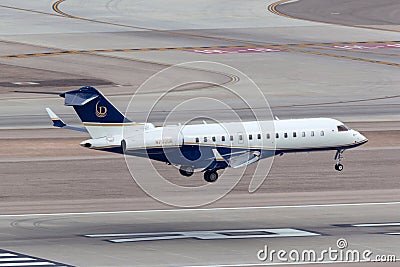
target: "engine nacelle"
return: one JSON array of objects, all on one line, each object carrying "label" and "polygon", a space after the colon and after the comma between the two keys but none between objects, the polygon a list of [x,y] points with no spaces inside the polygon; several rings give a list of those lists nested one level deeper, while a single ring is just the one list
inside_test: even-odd
[{"label": "engine nacelle", "polygon": [[96,149],[97,148],[103,148],[113,146],[119,146],[121,141],[121,138],[113,137],[101,137],[103,138],[89,139],[84,141],[79,144],[82,146],[88,148]]}]

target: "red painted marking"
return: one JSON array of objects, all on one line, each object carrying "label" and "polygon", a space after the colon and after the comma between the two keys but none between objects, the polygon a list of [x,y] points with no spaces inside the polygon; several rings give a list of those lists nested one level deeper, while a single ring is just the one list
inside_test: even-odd
[{"label": "red painted marking", "polygon": [[337,46],[333,46],[333,48],[349,50],[364,50],[381,49],[396,48],[400,48],[400,44],[366,44],[364,45],[351,45]]},{"label": "red painted marking", "polygon": [[198,50],[200,49],[192,50],[188,50],[186,51],[204,54],[229,54],[248,53],[260,53],[279,52],[283,52],[283,50],[276,49],[262,48],[223,48],[219,49],[204,49]]}]

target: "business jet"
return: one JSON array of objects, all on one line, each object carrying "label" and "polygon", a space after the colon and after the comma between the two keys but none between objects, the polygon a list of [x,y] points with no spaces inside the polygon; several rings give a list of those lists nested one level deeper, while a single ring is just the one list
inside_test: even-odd
[{"label": "business jet", "polygon": [[238,168],[246,166],[265,158],[286,153],[321,151],[329,150],[336,151],[335,158],[335,168],[338,172],[343,170],[342,155],[345,150],[357,147],[366,143],[368,139],[358,132],[349,128],[338,120],[327,118],[319,118],[261,121],[218,123],[210,123],[156,127],[151,123],[136,123],[129,120],[109,102],[105,96],[93,87],[86,86],[79,89],[59,94],[65,99],[65,106],[72,106],[83,123],[84,128],[74,127],[67,125],[50,109],[45,108],[53,122],[53,126],[73,130],[87,132],[91,138],[80,143],[83,147],[141,157],[147,157],[153,160],[164,162],[178,167],[181,175],[189,177],[196,171],[202,171],[206,182],[215,182],[218,178],[218,171],[229,167]]}]

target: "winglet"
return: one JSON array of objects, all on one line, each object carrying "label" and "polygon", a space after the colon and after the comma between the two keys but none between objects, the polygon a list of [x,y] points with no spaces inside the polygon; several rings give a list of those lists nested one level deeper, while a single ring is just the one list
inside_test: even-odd
[{"label": "winglet", "polygon": [[218,161],[223,161],[227,162],[225,160],[220,154],[217,150],[218,149],[212,149],[212,151],[214,155],[215,160]]},{"label": "winglet", "polygon": [[53,112],[50,108],[46,108],[46,110],[49,116],[53,122],[53,126],[55,127],[59,127],[61,128],[66,126],[66,124]]}]

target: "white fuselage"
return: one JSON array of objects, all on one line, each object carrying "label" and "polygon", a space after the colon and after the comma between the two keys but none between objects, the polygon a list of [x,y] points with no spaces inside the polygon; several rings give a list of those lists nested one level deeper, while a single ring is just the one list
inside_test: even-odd
[{"label": "white fuselage", "polygon": [[352,146],[367,140],[365,137],[356,131],[348,129],[339,132],[338,127],[344,124],[334,119],[317,118],[316,119],[275,120],[272,124],[270,121],[260,122],[248,122],[196,125],[190,125],[186,126],[182,129],[182,133],[184,140],[184,144],[193,144],[217,146],[227,146],[240,148],[269,149],[273,149],[281,151],[295,151],[319,149],[330,149],[338,147],[343,147]]},{"label": "white fuselage", "polygon": [[99,126],[94,125],[86,126],[90,132],[96,132],[96,127],[101,127],[101,137],[82,142],[82,143],[100,140],[93,148],[98,148],[114,146],[119,146],[122,139],[127,140],[127,150],[174,147],[185,145],[196,145],[250,149],[273,150],[283,152],[298,152],[302,151],[344,149],[349,148],[365,143],[368,139],[358,132],[348,128],[339,121],[327,118],[315,118],[311,119],[276,120],[272,121],[235,122],[215,124],[202,124],[178,126],[155,127],[150,124],[131,124],[108,126],[103,125]]}]

